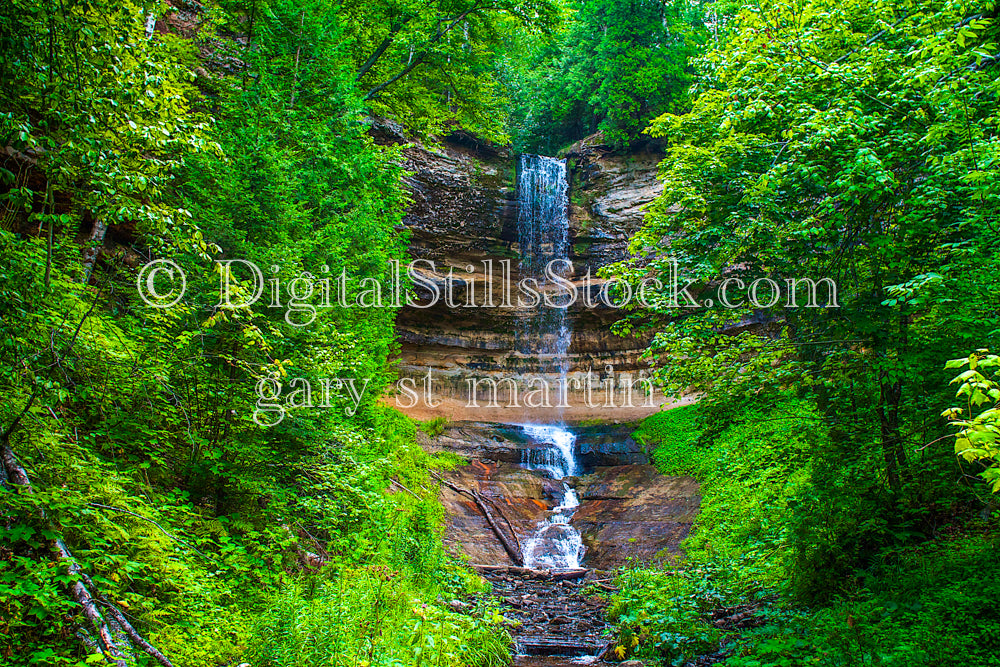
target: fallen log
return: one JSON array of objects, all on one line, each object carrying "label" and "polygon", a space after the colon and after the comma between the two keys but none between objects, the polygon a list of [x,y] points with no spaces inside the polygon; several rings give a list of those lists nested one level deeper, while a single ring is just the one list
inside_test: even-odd
[{"label": "fallen log", "polygon": [[172,663],[163,654],[140,635],[125,617],[123,613],[104,599],[104,603],[108,609],[111,616],[113,617],[133,643],[138,646],[146,653],[152,657],[164,667],[173,667]]},{"label": "fallen log", "polygon": [[579,568],[564,570],[542,570],[523,567],[517,567],[502,565],[495,565],[475,564],[471,566],[481,573],[503,574],[545,581],[563,581],[580,579],[586,576],[590,570],[583,568]]},{"label": "fallen log", "polygon": [[594,642],[563,639],[548,637],[519,637],[517,641],[520,652],[527,655],[542,656],[559,656],[574,657],[594,655],[602,649],[602,645]]},{"label": "fallen log", "polygon": [[490,504],[501,516],[509,529],[517,548],[518,553],[523,555],[523,549],[518,538],[517,533],[512,524],[512,523],[500,505],[492,500],[489,500]]},{"label": "fallen log", "polygon": [[492,530],[501,542],[505,550],[513,562],[518,566],[523,566],[523,558],[518,546],[511,542],[509,538],[502,532],[486,505],[481,495],[477,492],[473,490],[471,494],[484,517]]},{"label": "fallen log", "polygon": [[613,650],[616,646],[617,642],[613,640],[606,643],[602,650],[596,654],[597,660],[603,660],[611,657]]},{"label": "fallen log", "polygon": [[[53,540],[53,550],[58,559],[66,566],[67,572],[75,579],[69,587],[71,596],[81,607],[86,618],[90,621],[96,635],[97,644],[107,661],[117,667],[127,667],[125,656],[128,652],[113,635],[88,587],[94,585],[89,577],[84,573],[64,542],[60,537]],[[22,493],[33,494],[33,489],[26,471],[17,459],[9,441],[9,435],[18,422],[16,421],[0,436],[0,461],[3,474],[0,481],[4,483],[8,481],[19,488]],[[139,648],[158,661],[164,667],[173,667],[172,663],[159,651],[145,640],[117,610],[109,606],[112,615],[125,632]]]}]

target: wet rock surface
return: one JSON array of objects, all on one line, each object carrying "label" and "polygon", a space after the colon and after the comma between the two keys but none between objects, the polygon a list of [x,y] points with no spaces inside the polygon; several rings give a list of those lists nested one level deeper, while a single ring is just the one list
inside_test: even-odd
[{"label": "wet rock surface", "polygon": [[588,570],[585,577],[572,580],[548,581],[500,570],[483,574],[493,585],[493,594],[502,603],[505,616],[519,622],[512,630],[518,656],[516,664],[554,667],[571,664],[596,664],[598,656],[606,650],[612,642],[604,616],[607,601],[595,581],[607,580],[609,575]]},{"label": "wet rock surface", "polygon": [[[604,569],[617,568],[631,559],[641,562],[669,562],[680,555],[680,542],[687,536],[700,504],[697,481],[689,477],[669,477],[658,474],[652,465],[633,463],[605,466],[587,466],[582,450],[588,447],[598,459],[618,463],[643,456],[624,441],[630,428],[603,425],[577,428],[578,458],[585,463],[579,475],[560,481],[520,466],[525,450],[540,446],[526,438],[517,426],[480,423],[450,424],[438,437],[421,436],[421,444],[429,451],[451,451],[471,459],[470,463],[441,475],[460,488],[478,491],[490,504],[505,529],[510,529],[522,547],[563,496],[563,481],[576,491],[580,504],[569,523],[581,532],[585,549],[583,566]],[[473,563],[492,565],[510,564],[510,560],[471,497],[443,487],[441,497],[448,517],[444,541],[453,552],[464,554]]]},{"label": "wet rock surface", "polygon": [[[425,450],[431,452],[449,451],[471,460],[476,459],[515,463],[524,461],[524,451],[540,447],[539,443],[530,441],[520,426],[482,422],[460,421],[447,425],[439,435],[432,437],[422,432],[418,432],[418,441]],[[577,458],[587,471],[599,466],[612,466],[630,464],[645,464],[649,462],[648,453],[630,436],[636,427],[636,423],[573,426],[572,430],[576,433]]]},{"label": "wet rock surface", "polygon": [[594,268],[625,258],[628,238],[641,227],[647,206],[662,192],[662,184],[657,178],[657,166],[663,158],[663,150],[654,142],[626,153],[615,150],[603,143],[603,134],[599,133],[575,143],[566,150],[565,157],[569,160],[571,177],[570,190],[571,206],[570,219],[574,237],[574,251],[579,261],[585,266]]},{"label": "wet rock surface", "polygon": [[[525,391],[527,374],[536,374],[541,365],[537,357],[517,351],[517,330],[528,330],[542,309],[509,307],[463,307],[468,302],[483,304],[488,293],[495,305],[504,303],[504,284],[514,285],[506,300],[516,307],[520,257],[515,154],[462,133],[444,137],[437,146],[421,145],[387,121],[378,121],[370,130],[377,143],[399,145],[412,202],[402,223],[409,232],[411,258],[435,262],[436,272],[426,262],[417,266],[417,273],[443,291],[450,270],[453,276],[453,308],[442,299],[432,308],[403,307],[397,316],[397,333],[401,343],[399,371],[403,377],[420,379],[431,369],[437,382],[432,402],[392,402],[406,413],[423,420],[442,414],[452,419],[518,420],[524,415],[537,420],[543,416],[525,407],[519,416],[510,409],[485,416],[469,406],[469,378],[512,379]],[[622,316],[620,310],[603,305],[597,297],[604,281],[596,278],[596,269],[625,256],[629,236],[642,224],[643,206],[657,195],[656,166],[662,155],[654,150],[622,155],[603,147],[598,138],[575,145],[568,156],[569,182],[568,256],[575,272],[569,277],[581,297],[566,311],[572,338],[565,359],[574,383],[564,417],[570,419],[606,418],[617,411],[589,406],[579,383],[588,369],[601,376],[610,366],[616,374],[636,374],[649,368],[639,357],[651,338],[646,334],[622,338],[611,333],[610,326]],[[666,400],[657,392],[648,406],[639,390],[632,406],[619,399],[615,404],[625,419],[636,419],[656,411]],[[584,305],[584,277],[590,271],[589,297],[596,307]],[[416,295],[429,298],[431,291],[425,286],[415,285]],[[491,262],[493,280],[488,282],[485,262]],[[601,393],[599,377],[592,382],[595,395]],[[506,277],[501,262],[509,262]],[[508,395],[499,402],[509,406]]]},{"label": "wet rock surface", "polygon": [[[469,464],[441,474],[442,478],[462,489],[477,491],[490,508],[503,530],[512,532],[521,546],[561,495],[561,483],[536,474],[512,463],[475,460]],[[442,487],[440,499],[447,515],[444,545],[454,553],[464,555],[473,563],[490,564],[511,564],[510,559],[480,510],[469,496],[447,487]]]},{"label": "wet rock surface", "polygon": [[691,477],[669,477],[661,475],[651,465],[627,465],[597,468],[595,472],[579,479],[577,487],[581,503],[572,522],[581,533],[587,552],[585,563],[591,567],[606,569],[620,567],[630,560],[641,562],[670,562],[680,555],[680,542],[688,535],[700,503],[698,482]]}]

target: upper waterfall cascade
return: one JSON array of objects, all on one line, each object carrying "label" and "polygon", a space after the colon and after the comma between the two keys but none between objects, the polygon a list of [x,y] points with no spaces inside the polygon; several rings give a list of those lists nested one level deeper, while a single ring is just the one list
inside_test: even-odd
[{"label": "upper waterfall cascade", "polygon": [[[543,292],[550,283],[546,270],[547,266],[557,275],[564,275],[569,269],[568,252],[569,246],[568,197],[567,169],[565,160],[535,155],[522,155],[520,159],[518,181],[518,243],[520,251],[520,270],[525,277],[533,279]],[[554,371],[564,377],[568,369],[566,362],[572,335],[565,308],[546,307],[543,301],[537,310],[537,317],[522,318],[523,325],[517,333],[518,351],[524,354],[538,356],[544,371]]]}]

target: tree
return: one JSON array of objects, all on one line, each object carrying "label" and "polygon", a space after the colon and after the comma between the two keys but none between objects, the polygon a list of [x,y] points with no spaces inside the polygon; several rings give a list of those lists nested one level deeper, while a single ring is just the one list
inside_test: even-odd
[{"label": "tree", "polygon": [[523,31],[545,31],[555,20],[557,3],[551,0],[380,0],[376,2],[346,2],[340,13],[352,46],[358,83],[366,100],[375,112],[395,117],[427,133],[441,132],[452,123],[457,123],[490,139],[505,140],[504,103],[505,92],[501,86],[498,65],[501,55],[513,36]]},{"label": "tree", "polygon": [[[148,33],[143,8],[133,3],[99,2],[76,6],[5,0],[0,16],[4,36],[0,43],[0,145],[9,148],[0,176],[9,188],[3,199],[11,216],[32,211],[43,191],[59,193],[59,204],[50,198],[48,215],[58,210],[65,216],[46,219],[66,234],[76,224],[88,229],[83,269],[91,272],[109,226],[137,224],[142,230],[165,235],[182,245],[196,244],[188,213],[171,202],[167,194],[177,170],[187,156],[217,149],[209,139],[206,118],[194,112],[189,102],[192,92],[186,50],[174,36]],[[36,169],[42,175],[43,183],[31,183],[23,178]]]},{"label": "tree", "polygon": [[[996,324],[996,296],[968,268],[975,264],[988,275],[997,271],[997,238],[988,225],[998,202],[996,113],[995,24],[956,2],[914,4],[871,0],[798,0],[749,6],[730,19],[725,42],[705,55],[691,114],[666,114],[653,122],[649,132],[670,142],[661,170],[665,188],[631,247],[635,257],[612,272],[635,283],[645,277],[670,278],[674,260],[681,262],[681,286],[692,279],[714,299],[714,308],[673,309],[666,293],[620,327],[651,326],[658,332],[650,351],[664,385],[677,392],[693,386],[715,397],[770,395],[793,384],[815,400],[831,443],[829,452],[817,451],[815,487],[833,504],[839,485],[876,500],[872,508],[901,502],[917,471],[912,449],[922,444],[920,422],[950,342],[971,316]],[[805,308],[802,292],[795,307],[790,303],[791,280],[831,278],[837,285],[837,308]],[[744,289],[739,309],[724,309],[714,289],[727,277],[749,287],[756,279],[769,280],[781,294],[759,294],[755,306]],[[807,528],[821,542],[822,522],[818,514]],[[855,471],[845,479],[837,470]]]},{"label": "tree", "polygon": [[540,43],[528,57],[521,75],[517,116],[523,143],[529,147],[545,145],[550,150],[555,145],[578,139],[602,129],[610,143],[626,145],[646,127],[651,119],[663,113],[684,111],[687,107],[687,90],[692,80],[690,60],[696,55],[703,41],[704,29],[698,8],[685,3],[654,0],[590,0],[571,4],[572,12],[562,33],[552,40]]}]

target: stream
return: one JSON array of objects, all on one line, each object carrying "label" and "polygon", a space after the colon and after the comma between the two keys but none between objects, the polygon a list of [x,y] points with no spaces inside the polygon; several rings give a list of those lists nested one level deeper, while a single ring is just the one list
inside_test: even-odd
[{"label": "stream", "polygon": [[[516,666],[536,667],[594,663],[609,641],[601,635],[607,626],[603,619],[605,599],[583,591],[586,577],[559,581],[540,581],[510,573],[499,573],[489,577],[513,616],[522,623],[515,632],[517,652]],[[562,491],[560,501],[537,526],[533,534],[523,543],[522,556],[526,568],[549,571],[557,576],[562,572],[579,570],[583,564],[585,549],[580,531],[570,523],[580,504],[579,497],[567,479],[576,476],[582,468],[576,457],[576,435],[565,426],[552,424],[525,424],[520,426],[528,439],[543,446],[523,449],[520,466],[560,482]]]},{"label": "stream", "polygon": [[[504,601],[521,623],[516,635],[519,665],[535,664],[530,656],[574,656],[592,663],[603,647],[603,599],[582,594],[582,579],[548,582],[501,572],[492,576],[495,590],[503,595]],[[580,531],[570,523],[581,504],[571,482],[582,469],[576,454],[577,436],[563,424],[561,410],[554,408],[554,423],[519,425],[526,439],[535,446],[522,448],[520,466],[560,483],[559,500],[520,547],[525,568],[555,572],[580,569],[586,552]],[[537,155],[521,155],[519,162],[518,187],[518,238],[521,273],[534,279],[542,292],[549,286],[552,274],[566,276],[569,271],[568,187],[566,161]],[[529,317],[521,318],[517,333],[519,354],[534,360],[537,370],[558,377],[556,405],[562,405],[569,367],[567,354],[573,338],[565,308],[541,306]]]}]

